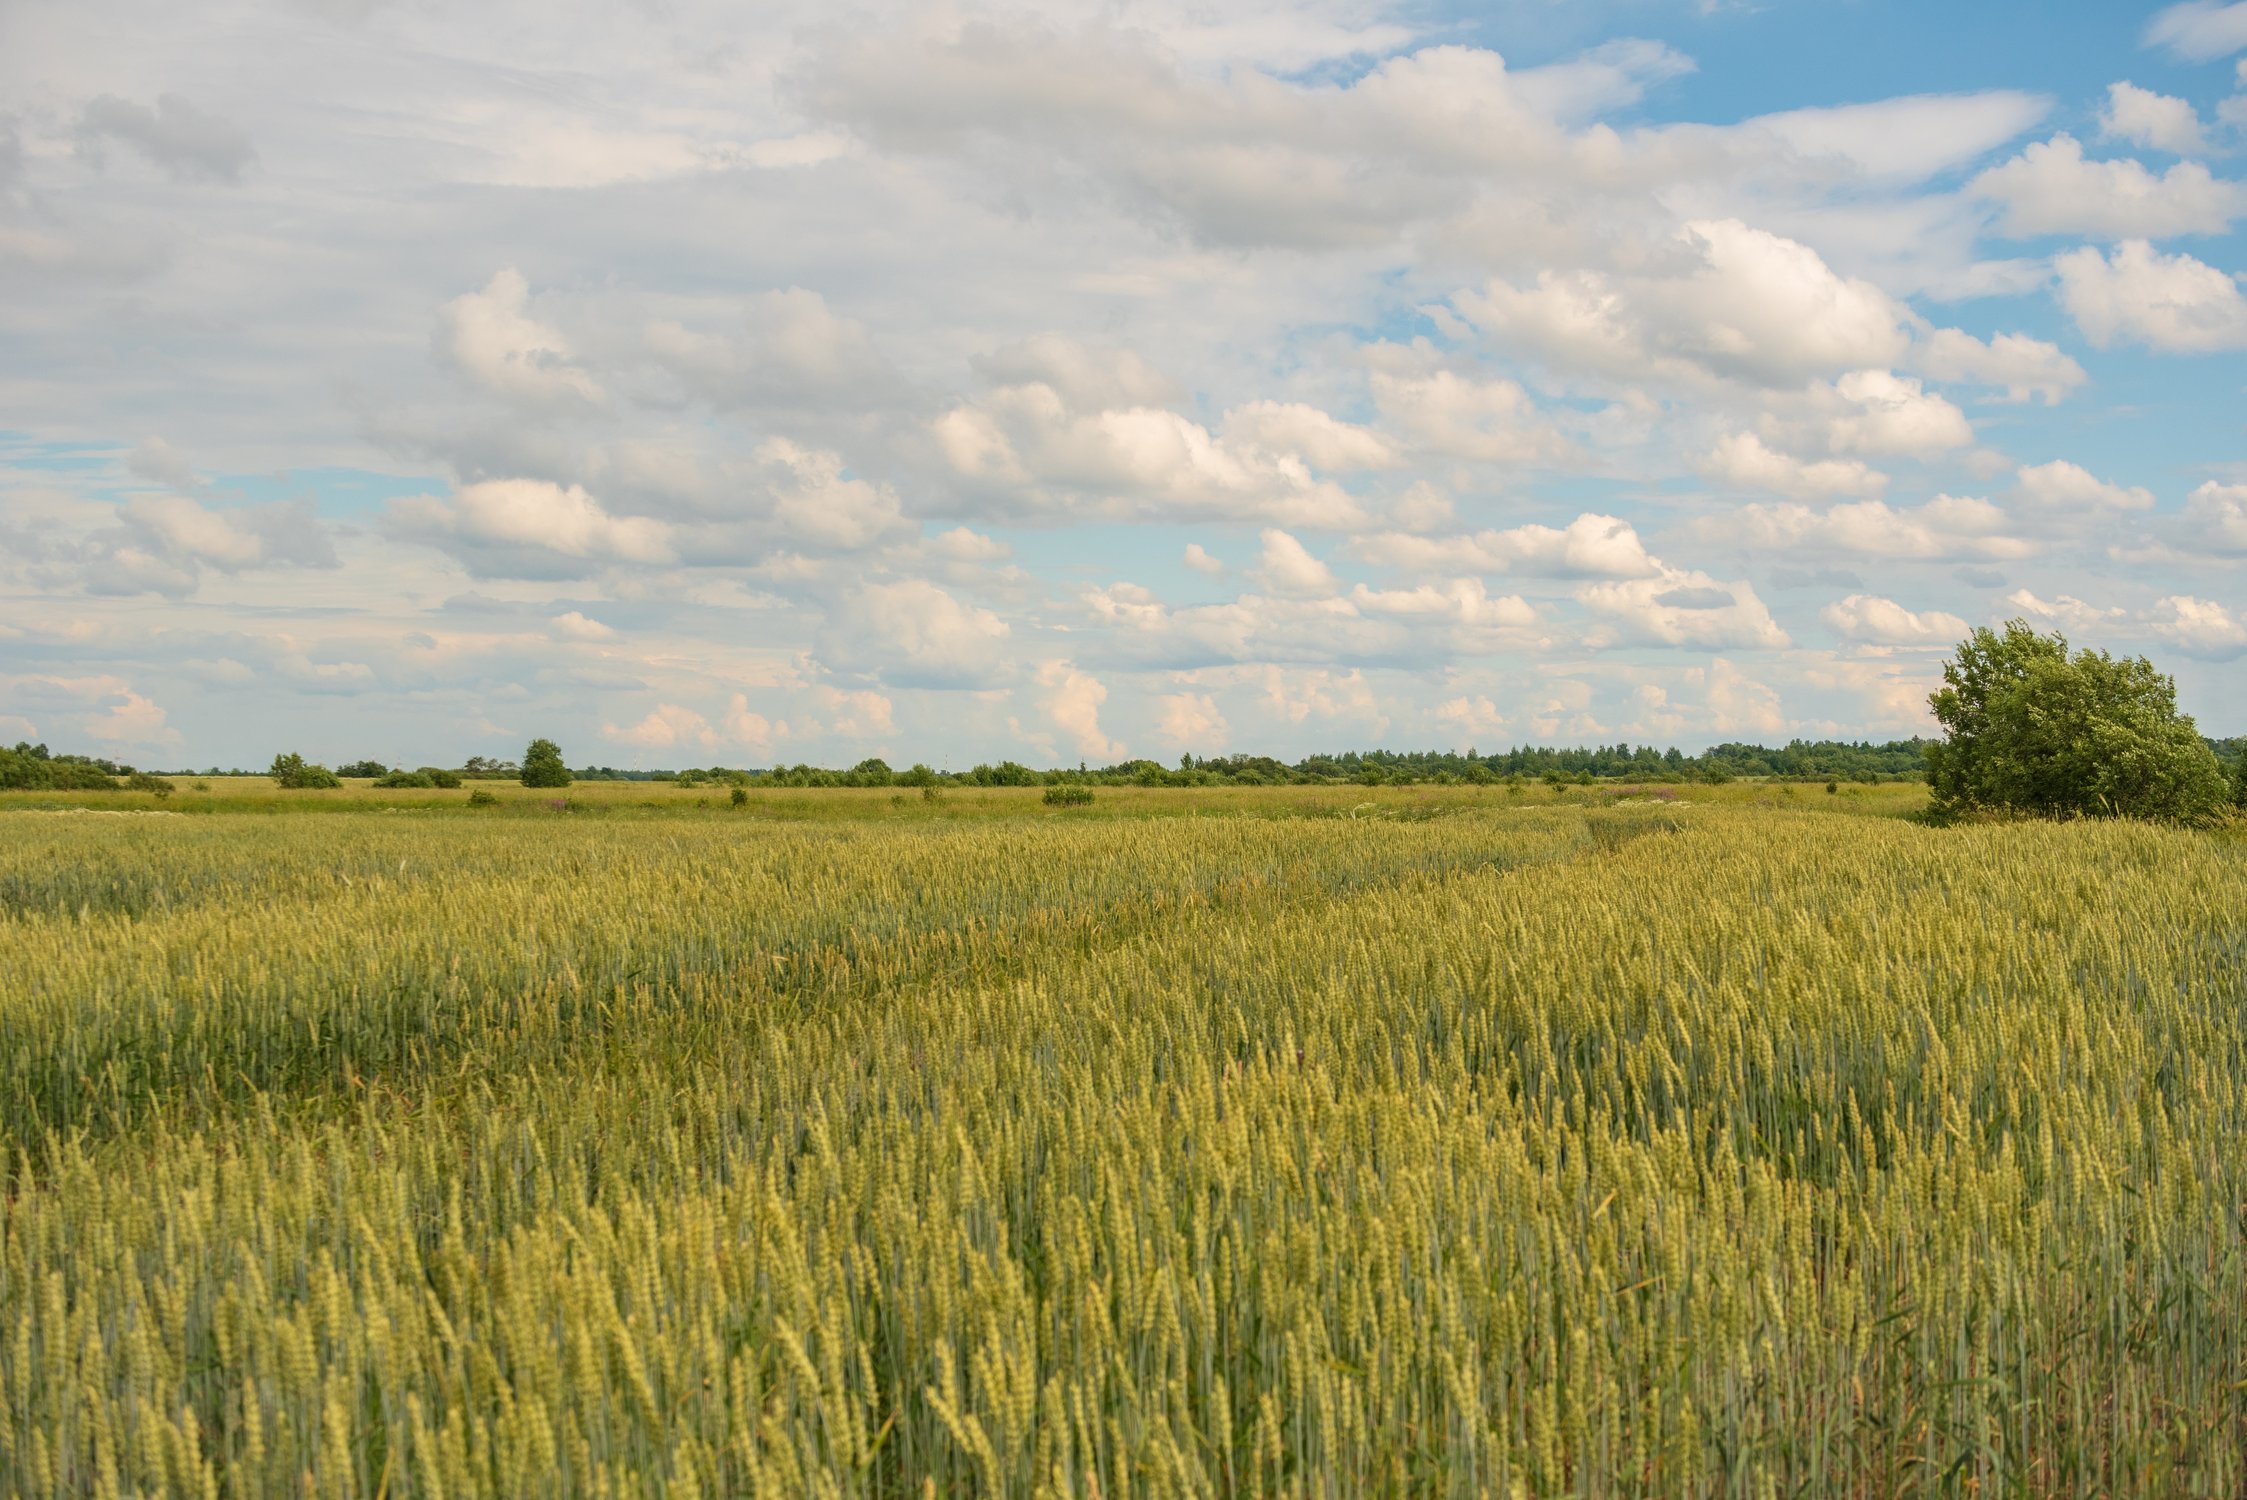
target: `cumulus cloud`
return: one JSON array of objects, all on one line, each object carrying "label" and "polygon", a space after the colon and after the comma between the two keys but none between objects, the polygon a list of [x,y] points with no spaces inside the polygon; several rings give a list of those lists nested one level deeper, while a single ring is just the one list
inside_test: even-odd
[{"label": "cumulus cloud", "polygon": [[2181,516],[2181,530],[2185,545],[2196,552],[2226,557],[2247,557],[2247,486],[2209,481],[2196,488],[2188,499]]},{"label": "cumulus cloud", "polygon": [[2180,155],[2195,155],[2206,149],[2204,130],[2196,112],[2188,101],[2137,87],[2126,80],[2109,85],[2108,100],[2100,113],[2101,137]]},{"label": "cumulus cloud", "polygon": [[2079,142],[2064,133],[2029,147],[2017,158],[1980,174],[1969,187],[1976,196],[2002,204],[2004,231],[2019,238],[2051,234],[2079,234],[2110,240],[2144,240],[2196,234],[2223,235],[2233,219],[2247,214],[2247,186],[2214,177],[2204,165],[2190,161],[2176,163],[2158,177],[2132,158],[2096,162],[2085,159]]},{"label": "cumulus cloud", "polygon": [[840,550],[855,550],[873,543],[898,526],[902,510],[896,494],[887,487],[846,475],[842,457],[832,452],[811,450],[777,437],[762,444],[755,455],[767,469],[772,487],[773,517],[783,532],[796,542]]},{"label": "cumulus cloud", "polygon": [[2064,628],[2080,630],[2094,628],[2125,617],[2128,612],[2120,608],[2102,608],[2070,595],[2062,594],[2051,600],[2043,599],[2027,589],[2018,589],[2007,596],[2006,604],[2028,619],[2051,622]]},{"label": "cumulus cloud", "polygon": [[941,415],[931,429],[942,457],[969,491],[1004,496],[1031,510],[1075,509],[1148,518],[1187,516],[1255,517],[1286,525],[1342,528],[1362,517],[1360,503],[1301,450],[1269,447],[1275,437],[1292,437],[1355,464],[1372,451],[1372,438],[1305,408],[1251,407],[1236,428],[1222,423],[1218,433],[1170,409],[1141,405],[1085,410],[1059,388],[1038,380],[1003,386]]},{"label": "cumulus cloud", "polygon": [[1826,443],[1838,453],[1922,456],[1969,444],[1974,430],[1958,407],[1942,397],[1925,391],[1921,381],[1880,369],[1846,373],[1830,386],[1813,386],[1812,401],[1823,422]]},{"label": "cumulus cloud", "polygon": [[1534,401],[1520,384],[1508,379],[1475,380],[1446,370],[1416,377],[1378,371],[1370,379],[1375,399],[1384,417],[1418,446],[1439,456],[1514,465],[1553,463],[1567,457],[1570,445],[1539,415]]},{"label": "cumulus cloud", "polygon": [[1230,726],[1211,694],[1183,692],[1162,696],[1159,700],[1162,710],[1154,733],[1175,748],[1202,747],[1204,753],[1222,753],[1228,741]]},{"label": "cumulus cloud", "polygon": [[87,103],[78,120],[80,147],[98,160],[104,144],[113,141],[128,144],[156,166],[175,178],[236,182],[258,156],[247,134],[232,122],[205,111],[176,94],[161,94],[154,108],[106,94]]},{"label": "cumulus cloud", "polygon": [[1852,640],[1884,646],[1947,646],[1969,635],[1970,627],[1958,616],[1937,610],[1914,612],[1888,598],[1856,593],[1825,607],[1820,616],[1834,631]]},{"label": "cumulus cloud", "polygon": [[1098,712],[1108,696],[1108,688],[1097,679],[1066,661],[1053,661],[1040,668],[1037,679],[1045,691],[1043,702],[1049,717],[1081,757],[1113,760],[1125,753],[1123,744],[1109,737],[1099,725]]},{"label": "cumulus cloud", "polygon": [[1254,577],[1259,586],[1284,597],[1317,598],[1333,595],[1337,589],[1337,580],[1329,567],[1310,553],[1295,537],[1281,530],[1267,528],[1261,534],[1262,548]]},{"label": "cumulus cloud", "polygon": [[604,398],[602,390],[575,361],[570,343],[559,329],[531,315],[529,284],[520,271],[510,267],[497,271],[484,288],[453,299],[440,310],[438,338],[439,351],[467,377],[490,392],[532,406],[554,407],[599,404]]},{"label": "cumulus cloud", "polygon": [[2031,556],[2039,549],[2032,541],[2012,534],[2010,520],[2000,508],[1981,498],[1943,495],[1916,507],[1893,507],[1879,499],[1846,503],[1819,510],[1797,504],[1758,505],[1698,522],[1694,530],[1707,540],[1776,551],[1824,552],[1882,558],[2003,560]]},{"label": "cumulus cloud", "polygon": [[424,495],[396,502],[390,511],[394,524],[403,534],[433,543],[453,553],[480,576],[577,577],[590,567],[610,563],[667,563],[675,559],[669,526],[649,517],[615,517],[581,487],[531,479],[502,479],[462,485],[449,501]]},{"label": "cumulus cloud", "polygon": [[2218,0],[2185,0],[2161,10],[2146,29],[2146,45],[2161,47],[2186,60],[2207,61],[2247,48],[2247,0],[2226,4]]},{"label": "cumulus cloud", "polygon": [[704,716],[686,707],[670,703],[660,703],[639,721],[628,726],[604,724],[602,733],[607,737],[642,749],[659,750],[716,748],[720,738]]},{"label": "cumulus cloud", "polygon": [[848,593],[828,618],[819,653],[829,664],[878,676],[896,684],[943,687],[984,685],[1000,673],[1009,626],[991,610],[967,604],[926,579],[867,584]]},{"label": "cumulus cloud", "polygon": [[2179,594],[2158,600],[2149,615],[2149,623],[2156,634],[2190,656],[2226,662],[2247,653],[2247,626],[2220,603]]},{"label": "cumulus cloud", "polygon": [[1221,576],[1225,571],[1225,564],[1211,554],[1199,543],[1186,544],[1182,559],[1186,566],[1196,572],[1209,577]]},{"label": "cumulus cloud", "polygon": [[714,330],[693,328],[674,318],[649,322],[641,336],[646,355],[696,398],[721,411],[757,405],[878,408],[898,403],[906,394],[905,383],[862,322],[836,314],[820,293],[797,286],[746,297],[737,321]]},{"label": "cumulus cloud", "polygon": [[576,610],[569,610],[551,618],[550,626],[556,635],[566,639],[589,642],[602,642],[616,639],[618,633],[611,627]]},{"label": "cumulus cloud", "polygon": [[1727,648],[1784,648],[1792,643],[1747,583],[1725,584],[1699,571],[1665,568],[1655,577],[1583,585],[1575,597],[1624,641],[1658,645]]},{"label": "cumulus cloud", "polygon": [[1856,459],[1805,460],[1773,449],[1753,433],[1735,433],[1722,438],[1700,464],[1703,475],[1725,485],[1766,490],[1798,498],[1824,498],[1846,495],[1877,495],[1885,488],[1888,477]]},{"label": "cumulus cloud", "polygon": [[2054,265],[2061,281],[2061,302],[2092,345],[2104,349],[2120,342],[2138,343],[2163,353],[2204,353],[2247,348],[2247,299],[2232,275],[2187,255],[2162,255],[2142,238],[2123,242],[2109,256],[2090,246],[2059,256]]},{"label": "cumulus cloud", "polygon": [[2061,460],[2020,469],[2017,475],[2021,496],[2036,506],[2052,509],[2144,510],[2154,506],[2153,493],[2141,487],[2124,487],[2103,481],[2073,462]]},{"label": "cumulus cloud", "polygon": [[1648,554],[1636,530],[1618,517],[1585,513],[1561,529],[1533,523],[1505,530],[1488,530],[1465,536],[1429,537],[1400,533],[1383,533],[1357,538],[1351,550],[1367,562],[1420,574],[1499,573],[1558,578],[1639,578],[1658,574],[1661,565]]},{"label": "cumulus cloud", "polygon": [[1776,387],[1849,369],[1893,365],[1909,346],[1902,307],[1869,281],[1838,275],[1811,247],[1733,219],[1691,221],[1652,269],[1627,275],[1592,270],[1542,273],[1530,288],[1499,282],[1453,299],[1461,314],[1494,337],[1559,366],[1629,379],[1718,375]]},{"label": "cumulus cloud", "polygon": [[1986,342],[1957,329],[1937,329],[1913,347],[1912,365],[1927,377],[1940,382],[1970,383],[2002,389],[2006,400],[2018,403],[2037,398],[2047,405],[2056,404],[2087,382],[2088,376],[2080,364],[2051,343],[2016,334],[1999,334]]}]

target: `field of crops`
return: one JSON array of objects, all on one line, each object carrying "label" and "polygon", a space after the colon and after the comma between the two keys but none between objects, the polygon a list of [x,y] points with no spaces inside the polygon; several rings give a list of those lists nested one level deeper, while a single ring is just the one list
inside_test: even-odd
[{"label": "field of crops", "polygon": [[1678,803],[1470,789],[1109,794],[1082,812],[1044,808],[1036,795],[765,794],[747,810],[622,792],[563,811],[525,794],[494,809],[346,796],[317,817],[223,808],[194,816],[0,809],[0,1495],[2238,1495],[2247,1490],[2247,845],[2234,833],[2091,824],[1927,828],[1895,816],[1916,790],[1682,791]]}]

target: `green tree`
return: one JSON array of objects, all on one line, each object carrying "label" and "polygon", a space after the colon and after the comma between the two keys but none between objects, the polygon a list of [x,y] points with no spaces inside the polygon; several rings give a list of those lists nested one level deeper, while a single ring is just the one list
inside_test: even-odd
[{"label": "green tree", "polygon": [[281,786],[288,789],[331,789],[342,785],[334,773],[324,766],[307,762],[299,753],[290,752],[276,755],[268,774]]},{"label": "green tree", "polygon": [[2143,657],[2120,658],[2086,649],[2071,653],[2063,635],[2042,635],[2018,619],[1998,631],[1978,628],[1943,668],[1945,685],[1928,700],[1948,738],[1926,748],[1929,779],[1937,811],[2014,810],[2049,816],[2118,816],[2196,822],[2215,816],[2229,799],[2222,768],[2190,719],[2176,711],[2174,683]]},{"label": "green tree", "polygon": [[540,737],[531,741],[524,754],[520,776],[521,783],[526,787],[541,788],[557,788],[570,786],[572,779],[557,743]]}]

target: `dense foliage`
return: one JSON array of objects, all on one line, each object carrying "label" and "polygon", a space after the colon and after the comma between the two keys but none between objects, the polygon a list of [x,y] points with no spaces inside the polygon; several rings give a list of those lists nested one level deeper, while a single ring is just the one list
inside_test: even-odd
[{"label": "dense foliage", "polygon": [[295,752],[277,753],[268,773],[278,785],[292,790],[337,788],[342,784],[336,774],[323,765],[307,762],[301,754]]},{"label": "dense foliage", "polygon": [[0,1489],[38,1495],[1898,1495],[2238,1496],[2247,1485],[2247,1254],[2238,1213],[2247,1196],[2247,844],[2173,827],[2095,821],[1933,829],[1848,814],[1877,794],[1576,806],[1349,788],[1150,798],[955,822],[952,800],[832,798],[868,823],[761,823],[753,840],[726,810],[625,819],[343,812],[139,821],[8,815],[0,889]]},{"label": "dense foliage", "polygon": [[0,790],[115,790],[117,776],[131,774],[131,768],[75,755],[52,755],[45,744],[17,743],[12,749],[0,747]]},{"label": "dense foliage", "polygon": [[564,788],[571,784],[572,778],[557,744],[552,740],[541,738],[532,740],[526,750],[521,764],[520,781],[523,786],[536,788]]},{"label": "dense foliage", "polygon": [[2064,636],[2042,634],[2017,619],[2000,631],[1978,628],[1944,667],[1945,684],[1929,701],[1948,738],[1927,748],[1929,781],[1937,810],[1948,812],[1999,810],[2063,816],[2126,816],[2198,822],[2216,815],[2232,802],[2232,791],[2219,761],[2190,718],[2177,713],[2173,682],[2142,657],[2116,659],[2102,651],[2070,651]]}]

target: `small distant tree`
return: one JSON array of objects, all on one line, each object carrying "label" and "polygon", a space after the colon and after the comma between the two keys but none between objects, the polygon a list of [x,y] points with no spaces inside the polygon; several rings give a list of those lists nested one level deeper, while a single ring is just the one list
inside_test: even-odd
[{"label": "small distant tree", "polygon": [[342,785],[335,774],[324,766],[308,762],[298,753],[277,754],[268,773],[281,786],[288,789],[331,789]]},{"label": "small distant tree", "polygon": [[525,752],[520,773],[521,782],[525,787],[544,788],[557,788],[570,786],[572,778],[557,744],[550,740],[541,738],[532,740]]},{"label": "small distant tree", "polygon": [[2176,712],[2174,682],[2142,657],[2116,658],[2086,649],[2072,653],[2060,633],[2045,636],[2017,618],[1998,631],[1978,628],[1943,668],[1945,685],[1928,700],[1947,738],[1926,748],[1929,781],[1939,813],[2008,810],[2051,816],[2115,816],[2196,822],[2216,816],[2232,796],[2221,766],[2189,717]]},{"label": "small distant tree", "polygon": [[369,759],[343,765],[337,768],[336,773],[340,778],[380,778],[389,773],[390,769],[385,763]]}]

